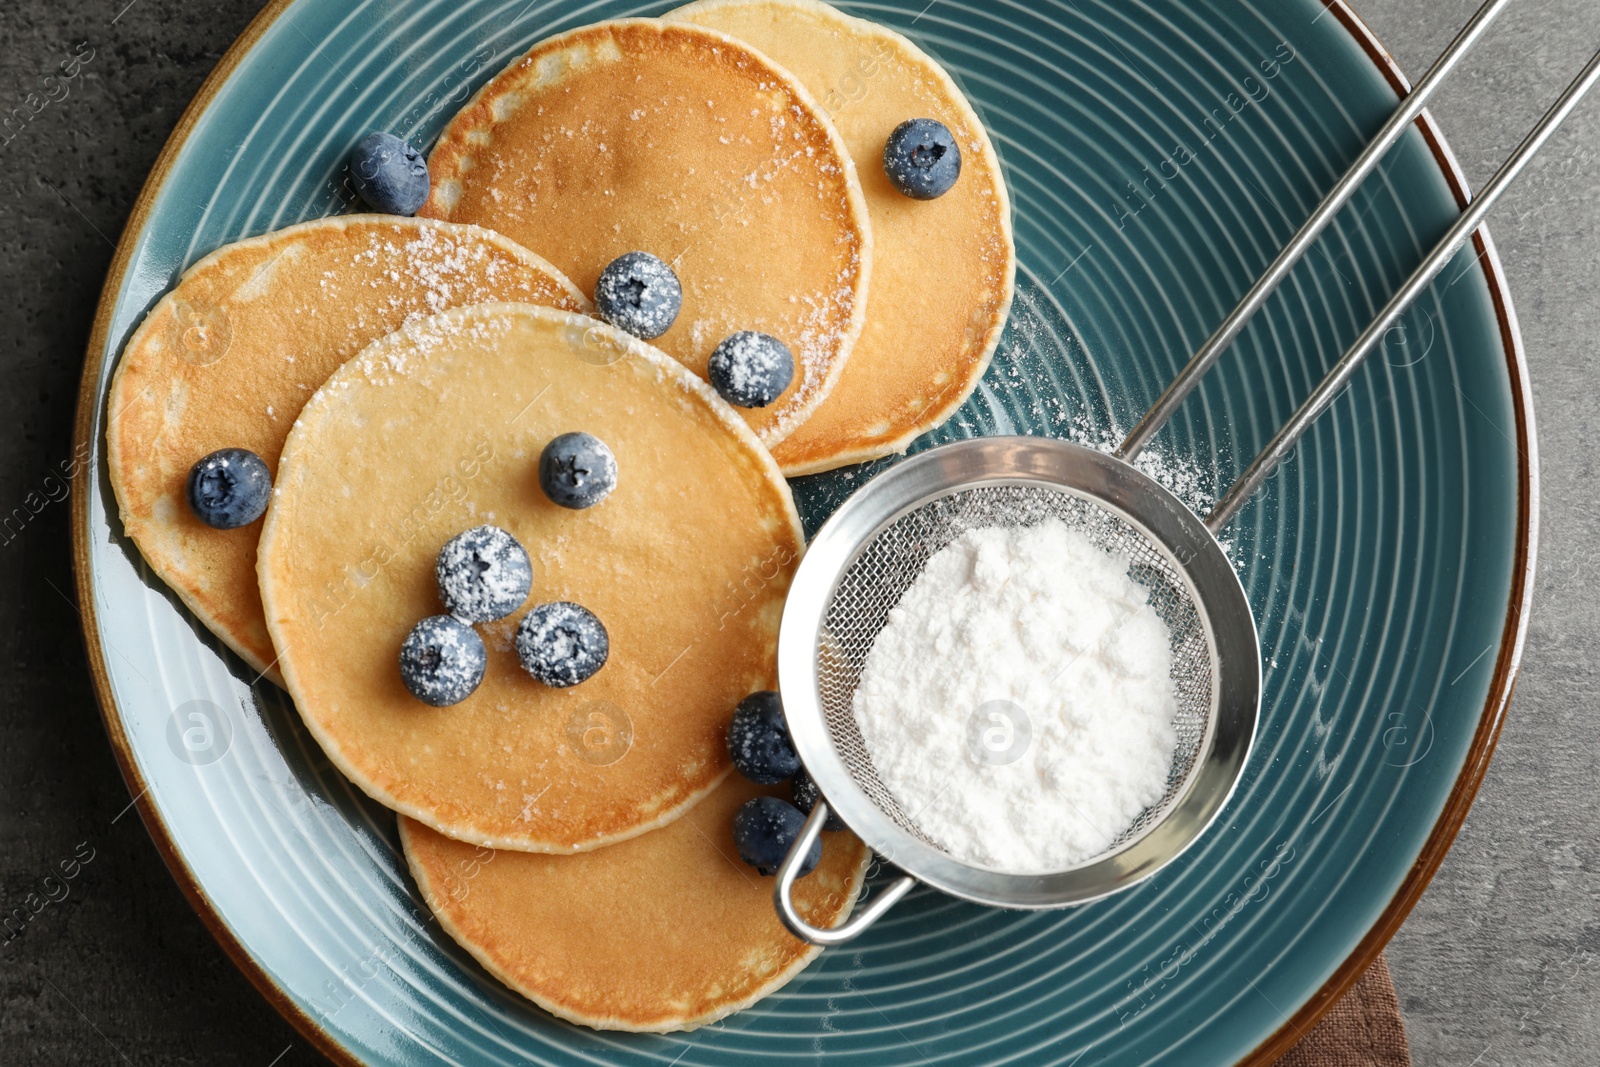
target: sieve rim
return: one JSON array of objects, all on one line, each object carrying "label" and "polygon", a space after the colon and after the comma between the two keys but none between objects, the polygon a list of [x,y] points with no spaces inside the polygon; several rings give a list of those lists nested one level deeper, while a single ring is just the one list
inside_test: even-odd
[{"label": "sieve rim", "polygon": [[[850,497],[816,535],[797,571],[783,615],[779,641],[779,683],[790,733],[807,770],[837,815],[877,854],[917,879],[954,896],[992,906],[1027,909],[1064,907],[1110,896],[1149,878],[1188,849],[1212,824],[1236,789],[1256,734],[1261,688],[1260,648],[1253,616],[1238,577],[1212,533],[1181,501],[1152,478],[1120,459],[1084,446],[1048,438],[987,437],[948,444],[906,460],[872,480]],[[1204,735],[1195,754],[1195,769],[1158,818],[1120,846],[1076,866],[1046,873],[1013,874],[959,861],[900,826],[859,787],[837,750],[825,719],[819,669],[823,625],[836,593],[855,562],[897,520],[932,501],[964,491],[998,485],[1018,485],[1055,490],[1089,500],[1135,528],[1164,556],[1195,605],[1210,655],[1214,681]]]}]

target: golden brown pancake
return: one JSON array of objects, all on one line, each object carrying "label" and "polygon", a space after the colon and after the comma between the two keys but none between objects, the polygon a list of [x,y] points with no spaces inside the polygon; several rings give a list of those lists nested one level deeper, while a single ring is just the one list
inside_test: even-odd
[{"label": "golden brown pancake", "polygon": [[[582,316],[524,305],[489,304],[419,321],[372,345],[331,377],[304,409],[285,446],[260,548],[259,574],[268,623],[286,684],[308,726],[340,769],[377,800],[450,836],[496,848],[571,853],[627,838],[672,821],[726,776],[725,727],[737,702],[754,690],[775,688],[775,641],[782,605],[804,541],[787,485],[754,434],[705,383],[650,346]],[[452,536],[487,522],[505,528],[528,550],[534,566],[533,594],[513,616],[479,628],[490,656],[481,688],[459,705],[434,709],[413,698],[399,679],[398,648],[414,623],[443,611],[433,577],[436,554]],[[593,610],[609,632],[610,659],[594,677],[570,689],[547,689],[523,671],[511,647],[515,627],[534,605],[565,599]],[[599,505],[578,512],[552,504],[538,487],[537,458],[550,439],[572,430],[592,433],[611,446],[619,467],[617,487]]]},{"label": "golden brown pancake", "polygon": [[783,339],[796,356],[795,381],[771,406],[742,412],[768,445],[780,440],[805,419],[833,386],[861,329],[872,259],[866,208],[847,150],[831,124],[799,82],[748,46],[707,28],[635,18],[601,23],[544,40],[484,87],[448,125],[429,161],[434,184],[424,215],[486,225],[541,249],[588,294],[608,262],[627,251],[646,250],[671,264],[684,286],[684,307],[673,328],[653,342],[702,376],[714,347],[736,330],[759,330]]},{"label": "golden brown pancake", "polygon": [[[998,342],[1010,306],[1016,269],[1010,203],[999,161],[982,124],[958,87],[936,61],[896,32],[812,0],[702,0],[665,16],[715,28],[754,45],[793,73],[831,115],[857,165],[873,228],[872,294],[864,330],[838,384],[805,423],[773,447],[775,457],[789,476],[820,471],[904,450],[919,435],[946,421],[978,385]],[[935,201],[915,201],[900,194],[885,177],[881,158],[888,136],[902,120],[934,117],[950,128],[962,150],[963,168],[955,188]]]},{"label": "golden brown pancake", "polygon": [[285,437],[306,400],[339,365],[410,318],[489,300],[514,300],[584,311],[588,302],[554,267],[498,234],[475,227],[374,215],[358,215],[311,222],[224,247],[194,265],[148,315],[128,343],[107,399],[109,472],[125,528],[151,567],[201,620],[253,668],[277,679],[255,574],[259,523],[223,532],[195,519],[184,496],[187,473],[197,460],[222,447],[250,448],[275,470]]},{"label": "golden brown pancake", "polygon": [[[446,931],[503,983],[561,1018],[600,1029],[659,1032],[692,1029],[749,1006],[791,980],[821,949],[794,938],[777,919],[772,898],[773,882],[739,860],[730,829],[737,807],[763,790],[735,775],[676,823],[633,840],[576,857],[485,850],[444,837],[402,817],[401,836],[408,862],[426,901]],[[871,853],[852,834],[823,833],[823,858],[817,869],[794,884],[799,911],[813,924],[832,928],[850,915]]]}]

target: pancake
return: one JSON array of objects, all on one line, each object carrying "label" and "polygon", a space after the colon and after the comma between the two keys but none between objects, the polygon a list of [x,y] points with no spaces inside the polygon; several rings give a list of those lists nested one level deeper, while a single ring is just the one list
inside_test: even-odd
[{"label": "pancake", "polygon": [[[702,0],[664,16],[719,29],[755,46],[794,74],[827,109],[857,165],[873,228],[872,294],[864,330],[837,385],[807,421],[772,450],[789,476],[822,471],[904,450],[916,437],[946,421],[976,388],[999,341],[1012,298],[1015,269],[1010,203],[1000,164],[981,121],[954,82],[936,61],[896,32],[812,0]],[[937,200],[917,202],[902,195],[889,183],[882,166],[883,147],[895,126],[912,117],[932,117],[948,125],[962,150],[963,169],[955,188]]]},{"label": "pancake", "polygon": [[[740,861],[730,833],[734,812],[762,789],[735,775],[674,825],[581,857],[481,851],[401,818],[401,838],[412,874],[442,927],[500,981],[562,1019],[601,1029],[665,1032],[692,1029],[746,1007],[787,983],[822,950],[792,937],[776,916],[772,896],[774,882]],[[823,858],[817,869],[794,884],[800,913],[816,925],[834,927],[850,915],[871,854],[850,832],[823,834]]]},{"label": "pancake", "polygon": [[772,405],[741,412],[769,446],[790,433],[831,390],[861,330],[872,258],[867,212],[849,155],[833,126],[800,84],[758,52],[711,29],[635,18],[601,23],[545,40],[487,84],[446,127],[428,163],[434,184],[423,215],[485,225],[540,248],[589,295],[605,265],[623,253],[641,249],[669,262],[683,283],[683,308],[673,328],[652,342],[703,377],[715,346],[736,330],[760,330],[784,340],[796,357],[795,381]]},{"label": "pancake", "polygon": [[[308,404],[288,437],[261,540],[258,576],[286,686],[310,729],[338,768],[375,799],[450,836],[494,848],[570,853],[621,840],[671,821],[715,787],[729,772],[724,730],[738,701],[754,690],[775,688],[775,645],[782,605],[804,541],[787,485],[754,434],[706,384],[650,346],[582,316],[524,305],[490,303],[421,320],[376,343],[335,373]],[[452,536],[486,522],[505,528],[528,550],[533,566],[533,593],[512,616],[477,628],[488,649],[488,671],[478,691],[458,705],[433,709],[410,695],[400,680],[397,651],[416,621],[443,612],[433,573],[436,554]],[[512,648],[516,627],[533,605],[571,600],[595,612],[609,633],[610,658],[594,677],[569,689],[546,688],[524,672]],[[618,464],[617,487],[598,505],[578,512],[554,505],[538,487],[538,457],[551,438],[581,429],[609,444]]]},{"label": "pancake", "polygon": [[254,669],[278,681],[255,578],[260,522],[224,532],[195,519],[186,503],[185,482],[192,464],[216,449],[232,446],[251,449],[275,470],[285,437],[306,399],[343,362],[411,318],[488,300],[516,300],[584,311],[589,303],[554,267],[498,234],[474,227],[374,215],[357,215],[311,222],[224,247],[194,265],[146,317],[126,346],[108,397],[108,467],[124,526],[155,574],[170,586],[195,615]]}]

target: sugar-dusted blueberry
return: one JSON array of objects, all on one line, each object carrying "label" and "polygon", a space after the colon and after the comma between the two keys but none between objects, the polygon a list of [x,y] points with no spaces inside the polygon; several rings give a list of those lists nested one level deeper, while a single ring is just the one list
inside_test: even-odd
[{"label": "sugar-dusted blueberry", "polygon": [[901,123],[891,134],[886,143],[883,159],[884,170],[891,183],[905,196],[919,200],[932,200],[944,195],[956,184],[961,172],[962,160],[960,149],[949,129],[942,123],[934,119],[916,118]]},{"label": "sugar-dusted blueberry", "polygon": [[239,448],[224,448],[211,453],[194,464],[189,473],[186,485],[187,500],[194,515],[208,526],[225,530],[238,528],[252,523],[261,517],[270,502],[272,487],[271,473],[263,460],[253,452]]},{"label": "sugar-dusted blueberry", "polygon": [[449,614],[424,618],[412,628],[402,644],[399,660],[402,681],[416,698],[431,706],[442,707],[460,703],[474,692],[483,679],[487,664],[487,655],[483,641],[469,625]]},{"label": "sugar-dusted blueberry", "polygon": [[624,331],[645,340],[653,339],[667,332],[676,320],[682,307],[683,293],[679,279],[667,263],[647,252],[635,251],[620,256],[604,268],[597,282],[594,299],[599,318]]},{"label": "sugar-dusted blueberry", "polygon": [[[804,814],[809,817],[820,797],[820,791],[808,772],[803,767],[794,774],[791,785],[791,793],[795,806]],[[830,806],[829,813],[824,821],[823,830],[836,832],[846,829],[846,825],[837,815]]]},{"label": "sugar-dusted blueberry", "polygon": [[425,203],[429,194],[430,180],[426,162],[418,151],[405,140],[385,132],[373,132],[359,142],[349,158],[349,169],[356,191],[375,212],[412,217]]},{"label": "sugar-dusted blueberry", "polygon": [[801,764],[789,735],[779,695],[771,691],[760,691],[747,696],[736,708],[727,735],[727,747],[734,767],[747,778],[760,784],[775,784],[788,778],[800,769]]},{"label": "sugar-dusted blueberry", "polygon": [[578,604],[567,602],[554,602],[540,605],[528,613],[515,632],[515,647],[521,664],[536,680],[555,688],[571,687],[586,681],[604,666],[609,654],[609,638],[605,627],[593,613]]},{"label": "sugar-dusted blueberry", "polygon": [[435,574],[441,599],[449,613],[468,623],[491,622],[511,614],[527,600],[532,584],[532,566],[527,552],[512,534],[496,526],[484,525],[459,534],[444,545],[437,556]]},{"label": "sugar-dusted blueberry", "polygon": [[747,408],[765,407],[777,400],[793,381],[795,362],[791,351],[782,341],[768,334],[752,331],[738,331],[719,344],[709,359],[708,379],[718,393],[732,405]]},{"label": "sugar-dusted blueberry", "polygon": [[[735,846],[742,859],[763,875],[775,875],[804,826],[805,816],[793,805],[779,798],[768,796],[758,796],[744,803],[735,814],[733,828]],[[821,841],[817,840],[803,858],[798,874],[801,878],[810,873],[820,863],[822,855]]]},{"label": "sugar-dusted blueberry", "polygon": [[539,463],[539,476],[541,488],[554,503],[570,509],[586,509],[599,503],[616,487],[618,472],[617,462],[609,447],[597,437],[583,432],[569,432],[554,438],[543,450]]}]

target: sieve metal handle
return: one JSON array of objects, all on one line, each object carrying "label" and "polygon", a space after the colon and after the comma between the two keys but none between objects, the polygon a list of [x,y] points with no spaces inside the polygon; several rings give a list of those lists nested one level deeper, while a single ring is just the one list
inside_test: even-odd
[{"label": "sieve metal handle", "polygon": [[1131,463],[1166,423],[1184,400],[1306,253],[1393,146],[1421,114],[1429,99],[1507,4],[1508,0],[1486,0],[1479,11],[1400,104],[1387,122],[1273,262],[1241,300],[1238,306],[1197,352],[1118,448],[1115,456]]},{"label": "sieve metal handle", "polygon": [[793,901],[792,893],[802,858],[818,840],[829,812],[826,802],[819,798],[801,833],[791,848],[777,874],[774,899],[779,916],[792,933],[811,944],[834,946],[853,940],[884,914],[917,884],[914,878],[904,875],[891,884],[867,907],[841,926],[827,929],[814,926],[800,915]]},{"label": "sieve metal handle", "polygon": [[[1202,521],[1213,535],[1221,531],[1343,389],[1370,352],[1473,235],[1492,206],[1600,76],[1600,57],[1598,53],[1463,213],[1461,217],[1310,396]],[[1225,321],[1202,346],[1115,451],[1115,457],[1131,464],[1296,265],[1381,160],[1422,112],[1425,103],[1502,10],[1509,0],[1487,0],[1428,73],[1404,99],[1389,120]]]},{"label": "sieve metal handle", "polygon": [[1501,167],[1378,316],[1344,354],[1309,397],[1222,497],[1203,522],[1214,535],[1225,527],[1343,389],[1369,355],[1415,299],[1421,295],[1475,233],[1489,211],[1554,132],[1600,78],[1600,52],[1596,54]]}]

